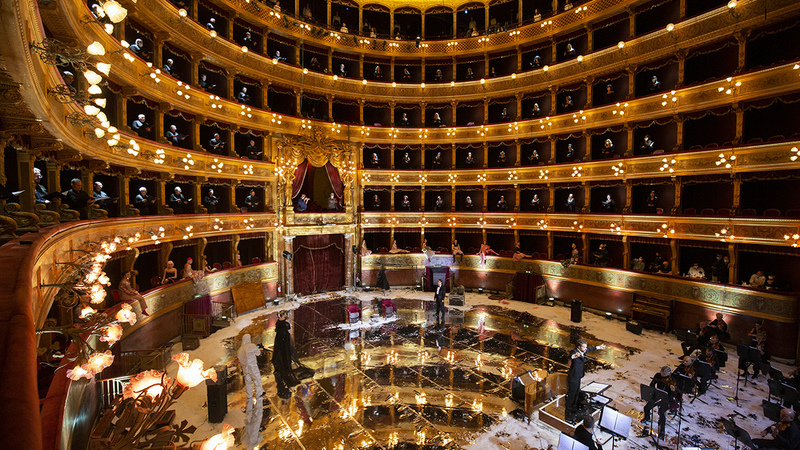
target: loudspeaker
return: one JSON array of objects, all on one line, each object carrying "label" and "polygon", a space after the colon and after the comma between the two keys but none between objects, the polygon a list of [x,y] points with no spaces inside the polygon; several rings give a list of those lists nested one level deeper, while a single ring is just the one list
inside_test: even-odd
[{"label": "loudspeaker", "polygon": [[293,254],[287,251],[283,251],[283,256],[286,260],[291,261],[293,258]]},{"label": "loudspeaker", "polygon": [[642,334],[643,326],[643,325],[636,321],[632,320],[627,322],[626,323],[626,329],[631,332],[635,334],[640,335]]},{"label": "loudspeaker", "polygon": [[208,400],[208,412],[209,422],[214,423],[221,423],[227,413],[227,392],[226,387],[227,371],[227,367],[223,367],[222,370],[217,370],[217,383],[210,380],[206,380]]},{"label": "loudspeaker", "polygon": [[520,375],[513,378],[512,383],[512,399],[523,402],[525,401],[525,390],[528,385],[536,383],[536,381],[530,371]]},{"label": "loudspeaker", "polygon": [[464,306],[464,296],[462,295],[450,294],[449,297],[449,305],[452,306]]},{"label": "loudspeaker", "polygon": [[573,299],[571,306],[571,321],[573,322],[580,323],[582,320],[582,301],[578,299]]}]

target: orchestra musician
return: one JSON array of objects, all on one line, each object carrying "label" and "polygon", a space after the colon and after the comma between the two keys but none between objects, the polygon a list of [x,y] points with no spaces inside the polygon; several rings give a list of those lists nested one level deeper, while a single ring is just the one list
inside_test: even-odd
[{"label": "orchestra musician", "polygon": [[222,141],[219,134],[215,133],[212,138],[209,142],[209,151],[213,153],[217,153],[219,151],[223,151],[226,143]]},{"label": "orchestra musician", "polygon": [[166,133],[165,137],[171,144],[177,146],[182,141],[186,139],[187,135],[182,134],[177,132],[177,128],[175,124],[170,125],[169,129]]},{"label": "orchestra musician", "polygon": [[588,447],[589,450],[602,450],[602,445],[596,438],[594,434],[595,420],[591,414],[587,414],[583,419],[582,424],[576,427],[574,433],[574,439],[584,445]]},{"label": "orchestra musician", "polygon": [[753,439],[752,442],[760,449],[795,450],[800,443],[800,430],[795,420],[795,411],[789,408],[785,408],[780,411],[780,420],[773,425],[765,429],[761,432],[761,436],[765,438],[767,434],[773,435],[773,439]]},{"label": "orchestra musician", "polygon": [[679,392],[677,388],[677,384],[672,375],[672,369],[668,366],[663,366],[660,371],[654,375],[651,381],[650,386],[662,391],[668,392],[668,404],[661,404],[657,405],[649,401],[644,408],[644,416],[643,423],[650,422],[652,410],[657,406],[659,407],[658,432],[659,436],[665,435],[666,415],[668,410],[677,408]]}]

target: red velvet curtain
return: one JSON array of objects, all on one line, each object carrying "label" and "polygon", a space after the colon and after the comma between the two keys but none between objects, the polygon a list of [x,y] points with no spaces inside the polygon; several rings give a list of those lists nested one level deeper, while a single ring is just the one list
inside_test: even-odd
[{"label": "red velvet curtain", "polygon": [[344,235],[315,235],[313,236],[299,236],[295,238],[293,247],[294,251],[293,266],[295,292],[302,295],[341,289],[344,284],[345,265],[344,248]]},{"label": "red velvet curtain", "polygon": [[299,194],[305,180],[309,166],[309,162],[306,158],[302,163],[298,165],[295,171],[295,177],[293,182],[292,191],[292,198],[294,198]]},{"label": "red velvet curtain", "polygon": [[325,168],[335,196],[337,200],[337,203],[340,207],[343,203],[343,191],[344,187],[338,169],[329,162],[325,164]]}]

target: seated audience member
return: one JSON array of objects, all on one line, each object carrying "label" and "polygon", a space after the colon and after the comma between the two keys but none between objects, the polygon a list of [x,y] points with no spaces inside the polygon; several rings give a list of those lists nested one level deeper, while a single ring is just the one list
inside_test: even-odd
[{"label": "seated audience member", "polygon": [[703,268],[699,266],[699,265],[696,261],[691,268],[688,271],[688,277],[692,278],[701,279],[705,279],[705,273]]},{"label": "seated audience member", "polygon": [[750,287],[761,288],[765,285],[766,279],[764,275],[763,271],[759,270],[749,278],[749,283],[748,283]]},{"label": "seated audience member", "polygon": [[280,2],[281,1],[277,0],[272,7],[273,10],[277,12],[281,12]]},{"label": "seated audience member", "polygon": [[653,92],[657,91],[661,88],[661,84],[657,77],[658,76],[653,76],[650,83],[649,87],[649,91]]},{"label": "seated audience member", "polygon": [[474,163],[474,159],[472,153],[473,152],[468,152],[468,153],[465,160],[465,164],[468,166],[472,166]]},{"label": "seated audience member", "polygon": [[339,209],[338,202],[335,197],[335,193],[331,192],[330,196],[328,200],[328,210],[334,211]]},{"label": "seated audience member", "polygon": [[373,78],[376,80],[382,80],[383,76],[382,75],[381,67],[378,65],[376,65],[374,71]]},{"label": "seated audience member", "polygon": [[256,141],[251,139],[248,145],[245,149],[243,157],[248,159],[259,160],[262,153],[263,152],[259,151],[256,145]]},{"label": "seated audience member", "polygon": [[603,211],[606,213],[614,213],[615,211],[615,203],[610,194],[607,194],[606,200],[602,201],[601,203],[603,207]]},{"label": "seated audience member", "polygon": [[716,261],[712,265],[712,277],[711,281],[720,283],[727,284],[729,279],[729,257],[718,254],[716,256]]},{"label": "seated audience member", "polygon": [[403,68],[402,79],[403,80],[411,80],[411,74],[408,68]]},{"label": "seated audience member", "polygon": [[533,107],[532,108],[532,117],[539,117],[542,113],[538,103],[534,103]]},{"label": "seated audience member", "polygon": [[607,84],[606,87],[605,98],[606,102],[613,102],[613,101],[615,97],[615,93],[611,84]]},{"label": "seated audience member", "polygon": [[346,23],[342,23],[342,26],[340,28],[340,32],[343,33],[349,33],[349,30],[347,26],[346,27]]},{"label": "seated audience member", "polygon": [[93,182],[93,196],[94,202],[98,207],[107,211],[109,206],[118,202],[118,197],[113,198],[109,197],[103,190],[103,185],[100,181]]},{"label": "seated audience member", "polygon": [[402,113],[401,124],[402,126],[407,127],[410,125],[410,122],[407,116],[407,113],[403,112],[405,113]]},{"label": "seated audience member", "polygon": [[443,74],[441,70],[442,69],[436,69],[436,72],[434,77],[434,81],[439,81],[439,82],[443,81]]},{"label": "seated audience member", "polygon": [[251,189],[249,195],[245,199],[245,203],[247,207],[247,212],[258,212],[260,208],[260,201],[254,189]]},{"label": "seated audience member", "polygon": [[441,196],[437,196],[436,200],[435,201],[434,210],[437,211],[442,211],[443,209],[443,201]]},{"label": "seated audience member", "polygon": [[506,211],[508,210],[508,206],[506,201],[503,195],[501,195],[497,203],[497,209],[501,211]]},{"label": "seated audience member", "polygon": [[201,73],[198,82],[199,87],[203,89],[204,91],[209,92],[216,87],[216,84],[211,84],[208,80],[207,75],[203,73],[202,75]]},{"label": "seated audience member", "polygon": [[218,197],[214,195],[214,188],[209,188],[206,195],[203,199],[203,204],[207,210],[209,214],[215,214],[217,211],[217,206],[219,202]]},{"label": "seated audience member", "polygon": [[576,206],[575,199],[572,193],[570,193],[567,199],[565,204],[566,210],[566,212],[576,212]]},{"label": "seated audience member", "polygon": [[379,209],[381,206],[381,202],[379,196],[376,194],[375,194],[372,199],[372,205],[373,209]]},{"label": "seated audience member", "polygon": [[377,32],[375,28],[373,26],[370,30],[370,37],[373,38],[377,38]]},{"label": "seated audience member", "polygon": [[246,31],[241,43],[250,50],[252,50],[256,49],[257,45],[257,41],[252,37],[252,35],[250,31]]},{"label": "seated audience member", "polygon": [[380,167],[380,160],[377,154],[378,153],[373,153],[372,156],[371,161],[371,165],[374,167]]},{"label": "seated audience member", "polygon": [[530,155],[528,159],[529,159],[529,164],[532,165],[538,165],[540,158],[538,152],[534,149]]},{"label": "seated audience member", "polygon": [[62,74],[62,81],[63,79],[65,85],[67,85],[71,87],[74,81],[74,74],[70,71],[63,71]]},{"label": "seated audience member", "polygon": [[569,58],[576,55],[576,51],[572,45],[571,43],[567,43],[564,55],[565,58]]},{"label": "seated audience member", "polygon": [[211,17],[213,18],[210,18],[206,25],[206,28],[209,30],[215,30],[216,22],[215,23],[215,18]]},{"label": "seated audience member", "polygon": [[155,214],[155,206],[156,198],[147,194],[147,189],[144,187],[139,187],[139,194],[135,197],[134,206],[139,210],[141,215],[150,215]]},{"label": "seated audience member", "polygon": [[539,55],[535,55],[532,62],[530,63],[532,68],[534,68],[534,69],[542,67],[542,61],[540,56]]},{"label": "seated audience member", "polygon": [[178,146],[182,141],[186,139],[187,135],[182,134],[177,131],[177,127],[173,123],[169,128],[165,135],[166,139],[170,142],[171,145]]},{"label": "seated audience member", "polygon": [[469,211],[473,210],[474,206],[474,204],[470,196],[467,196],[465,200],[465,202],[464,209]]},{"label": "seated audience member", "polygon": [[392,254],[401,253],[409,253],[409,251],[407,250],[398,248],[396,240],[393,240],[389,253],[394,253]]},{"label": "seated audience member", "polygon": [[404,195],[401,204],[401,206],[403,210],[410,211],[411,207],[411,204],[409,199],[407,195]]},{"label": "seated audience member", "polygon": [[308,206],[308,202],[307,198],[305,194],[301,194],[297,204],[297,211],[302,212],[306,211]]},{"label": "seated audience member", "polygon": [[501,112],[501,120],[504,121],[508,121],[509,119],[509,114],[507,108],[504,107],[502,111]]},{"label": "seated audience member", "polygon": [[168,261],[162,278],[161,285],[165,284],[174,283],[178,281],[178,272],[174,265],[174,261]]},{"label": "seated audience member", "polygon": [[163,65],[162,70],[165,73],[176,78],[178,77],[177,73],[175,73],[173,68],[174,62],[172,59],[167,59]]},{"label": "seated audience member", "polygon": [[309,64],[309,69],[312,70],[318,71],[322,70],[322,68],[317,58],[316,57],[312,57]]},{"label": "seated audience member", "polygon": [[649,135],[645,135],[643,144],[641,145],[640,149],[641,149],[643,153],[651,154],[655,151],[654,145],[655,145],[654,141],[650,139]]},{"label": "seated audience member", "polygon": [[669,274],[671,273],[671,269],[669,261],[663,261],[660,267],[659,268],[658,272],[662,274]]},{"label": "seated audience member", "polygon": [[281,54],[280,50],[276,50],[275,52],[274,59],[280,62],[286,61],[287,59],[286,57],[282,57]]},{"label": "seated audience member", "polygon": [[602,158],[612,158],[614,155],[614,145],[611,139],[606,139],[603,147],[601,150],[601,154]]},{"label": "seated audience member", "polygon": [[538,196],[538,194],[534,194],[534,195],[530,203],[531,209],[533,211],[539,211],[540,209],[540,200]]},{"label": "seated audience member", "polygon": [[460,245],[457,240],[454,240],[452,246],[451,245],[451,250],[453,257],[454,262],[456,256],[460,256],[460,261],[464,262],[463,261],[463,256],[464,254],[462,250]]},{"label": "seated audience member", "polygon": [[474,79],[474,72],[472,68],[467,68],[466,76],[465,78],[469,80],[470,79]]},{"label": "seated audience member", "polygon": [[143,315],[148,316],[146,299],[136,290],[132,286],[130,282],[131,276],[131,272],[129,271],[124,273],[121,281],[118,286],[119,293],[121,302],[131,303],[136,300],[139,304]]},{"label": "seated audience member", "polygon": [[574,108],[574,104],[573,100],[571,96],[567,95],[564,102],[563,107],[564,110],[567,111],[571,110]]},{"label": "seated audience member", "polygon": [[540,21],[542,17],[541,14],[538,9],[535,9],[534,14],[534,21],[538,22],[539,21]]},{"label": "seated audience member", "polygon": [[148,58],[148,53],[144,51],[144,46],[143,41],[140,37],[134,40],[134,44],[130,45],[129,49],[135,54],[140,57],[144,59]]},{"label": "seated audience member", "polygon": [[645,265],[644,258],[640,256],[640,257],[634,259],[631,266],[631,270],[640,272],[644,272],[646,267]]},{"label": "seated audience member", "polygon": [[777,281],[775,275],[771,274],[769,274],[765,282],[764,287],[767,290],[774,290],[778,291],[781,290],[780,286],[779,286]]},{"label": "seated audience member", "polygon": [[181,188],[177,185],[171,195],[169,201],[169,205],[173,210],[175,214],[184,214],[192,212],[188,209],[189,202],[193,199],[186,199],[182,192]]},{"label": "seated audience member", "polygon": [[442,157],[442,153],[438,151],[433,160],[433,165],[437,168],[441,168],[443,158]]},{"label": "seated audience member", "polygon": [[660,252],[657,251],[653,259],[649,265],[647,270],[650,272],[658,272],[660,268],[662,265],[663,260],[661,256]]},{"label": "seated audience member", "polygon": [[247,92],[247,87],[243,86],[239,93],[237,95],[237,99],[239,103],[245,104],[249,104],[250,100],[250,96]]},{"label": "seated audience member", "polygon": [[600,244],[597,252],[592,253],[595,259],[594,261],[595,265],[602,266],[606,266],[608,263],[608,252],[606,248],[606,244]]},{"label": "seated audience member", "polygon": [[151,126],[146,120],[146,116],[143,114],[139,114],[135,120],[131,123],[131,129],[136,132],[139,137],[147,137],[147,135],[151,130]]},{"label": "seated audience member", "polygon": [[497,77],[497,73],[495,67],[491,66],[493,67],[490,67],[490,71],[489,76],[491,78]]},{"label": "seated audience member", "polygon": [[645,213],[650,214],[657,214],[657,205],[658,199],[656,195],[655,191],[651,191],[649,195],[646,200]]},{"label": "seated audience member", "polygon": [[498,157],[497,162],[500,165],[505,165],[507,161],[505,152],[501,150]]},{"label": "seated audience member", "polygon": [[347,76],[347,72],[346,67],[344,63],[341,63],[340,66],[339,71],[339,75],[343,77],[345,77]]},{"label": "seated audience member", "polygon": [[570,159],[574,158],[575,154],[575,151],[573,145],[570,143],[568,143],[567,146],[566,159]]},{"label": "seated audience member", "polygon": [[437,112],[435,113],[434,114],[433,121],[433,125],[438,127],[442,126],[442,122],[440,116],[438,112]]},{"label": "seated audience member", "polygon": [[71,189],[67,191],[66,198],[66,202],[69,208],[78,211],[81,219],[88,219],[88,205],[94,203],[94,198],[89,196],[86,192],[82,191],[82,181],[77,178],[71,180]]},{"label": "seated audience member", "polygon": [[209,152],[217,154],[224,154],[225,147],[226,143],[221,140],[219,133],[215,133],[210,141],[209,139],[208,148]]}]

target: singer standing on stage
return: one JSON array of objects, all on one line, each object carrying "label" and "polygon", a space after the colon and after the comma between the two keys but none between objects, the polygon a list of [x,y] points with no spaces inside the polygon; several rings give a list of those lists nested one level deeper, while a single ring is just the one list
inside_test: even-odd
[{"label": "singer standing on stage", "polygon": [[572,350],[570,355],[571,361],[567,376],[568,389],[566,394],[565,417],[566,421],[571,422],[575,421],[578,410],[578,399],[580,391],[580,384],[585,372],[586,353],[599,349],[604,349],[606,346],[602,344],[598,346],[588,347],[586,340],[578,339],[576,348]]},{"label": "singer standing on stage", "polygon": [[443,285],[443,281],[439,278],[434,297],[436,304],[436,317],[437,325],[441,325],[443,319],[444,313],[445,287]]}]

